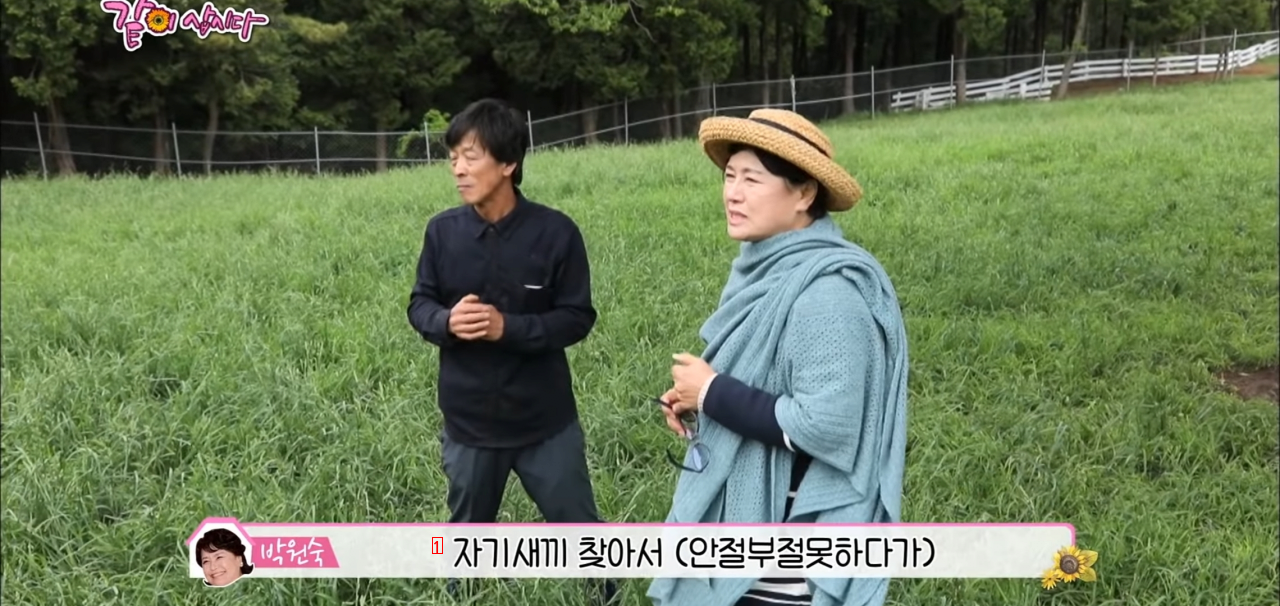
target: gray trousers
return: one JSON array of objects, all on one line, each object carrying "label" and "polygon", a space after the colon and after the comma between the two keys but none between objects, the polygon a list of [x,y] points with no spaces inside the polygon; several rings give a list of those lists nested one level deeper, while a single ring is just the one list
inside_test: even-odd
[{"label": "gray trousers", "polygon": [[548,523],[597,523],[602,521],[597,510],[585,455],[585,437],[579,421],[575,419],[564,430],[542,442],[520,448],[502,449],[476,448],[453,442],[445,432],[441,433],[443,467],[448,481],[447,503],[450,510],[449,523],[492,523],[496,520],[510,472],[515,471],[527,493]]}]

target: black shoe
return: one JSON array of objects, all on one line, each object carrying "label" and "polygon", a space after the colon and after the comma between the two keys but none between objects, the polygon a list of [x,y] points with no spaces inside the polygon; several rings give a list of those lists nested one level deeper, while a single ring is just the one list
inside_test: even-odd
[{"label": "black shoe", "polygon": [[456,578],[447,579],[445,590],[447,595],[455,601],[460,601],[463,599],[460,580]]},{"label": "black shoe", "polygon": [[599,580],[601,579],[588,579],[588,585],[590,594],[589,601],[594,606],[614,606],[619,603],[618,589],[616,581],[611,579]]},{"label": "black shoe", "polygon": [[[451,578],[447,580],[445,590],[447,595],[452,599],[456,601],[462,601],[470,596],[463,595],[464,592],[462,580],[455,578]],[[514,590],[516,586],[516,579],[512,578],[503,578],[502,581],[508,588]]]}]

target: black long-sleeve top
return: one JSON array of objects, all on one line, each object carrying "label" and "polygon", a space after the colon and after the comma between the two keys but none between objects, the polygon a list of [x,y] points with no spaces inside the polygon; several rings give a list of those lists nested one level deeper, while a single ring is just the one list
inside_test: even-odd
[{"label": "black long-sleeve top", "polygon": [[[778,396],[748,385],[728,375],[717,374],[711,381],[703,397],[702,412],[718,423],[746,438],[758,441],[771,446],[786,448],[795,452],[790,488],[793,496],[812,460],[811,455],[795,448],[778,423],[775,412]],[[793,500],[790,496],[787,500],[786,515],[790,513],[790,506]]]},{"label": "black long-sleeve top", "polygon": [[[588,337],[598,315],[592,304],[590,270],[583,237],[575,223],[566,214],[529,200],[518,191],[515,209],[492,225],[470,206],[459,206],[439,213],[429,221],[407,312],[410,324],[427,341],[439,347],[438,405],[442,412],[445,430],[453,441],[477,447],[517,447],[549,438],[578,417],[566,349]],[[451,308],[469,293],[502,312],[505,326],[501,339],[465,341],[450,333],[448,323]]]}]

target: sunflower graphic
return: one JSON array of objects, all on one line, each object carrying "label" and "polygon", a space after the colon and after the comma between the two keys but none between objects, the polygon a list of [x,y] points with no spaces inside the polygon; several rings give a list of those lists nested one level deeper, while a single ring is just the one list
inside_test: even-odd
[{"label": "sunflower graphic", "polygon": [[1057,568],[1051,568],[1044,573],[1041,584],[1044,589],[1049,590],[1054,588],[1060,581],[1060,577],[1056,569]]},{"label": "sunflower graphic", "polygon": [[165,32],[170,28],[171,16],[169,12],[163,9],[157,8],[153,8],[147,13],[145,21],[148,28],[154,33],[159,34]]},{"label": "sunflower graphic", "polygon": [[1054,588],[1058,583],[1069,583],[1079,580],[1085,582],[1093,582],[1097,580],[1096,573],[1093,567],[1098,558],[1098,552],[1078,549],[1074,544],[1063,548],[1054,553],[1054,566],[1043,573],[1041,584],[1045,590]]}]

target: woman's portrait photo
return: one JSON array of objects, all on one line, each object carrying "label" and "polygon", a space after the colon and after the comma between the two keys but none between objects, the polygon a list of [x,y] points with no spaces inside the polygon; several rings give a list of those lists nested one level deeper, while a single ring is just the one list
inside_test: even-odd
[{"label": "woman's portrait photo", "polygon": [[195,564],[203,570],[205,586],[222,587],[227,586],[253,571],[252,558],[246,547],[245,541],[233,531],[225,528],[216,528],[208,531],[197,541],[194,551]]}]

